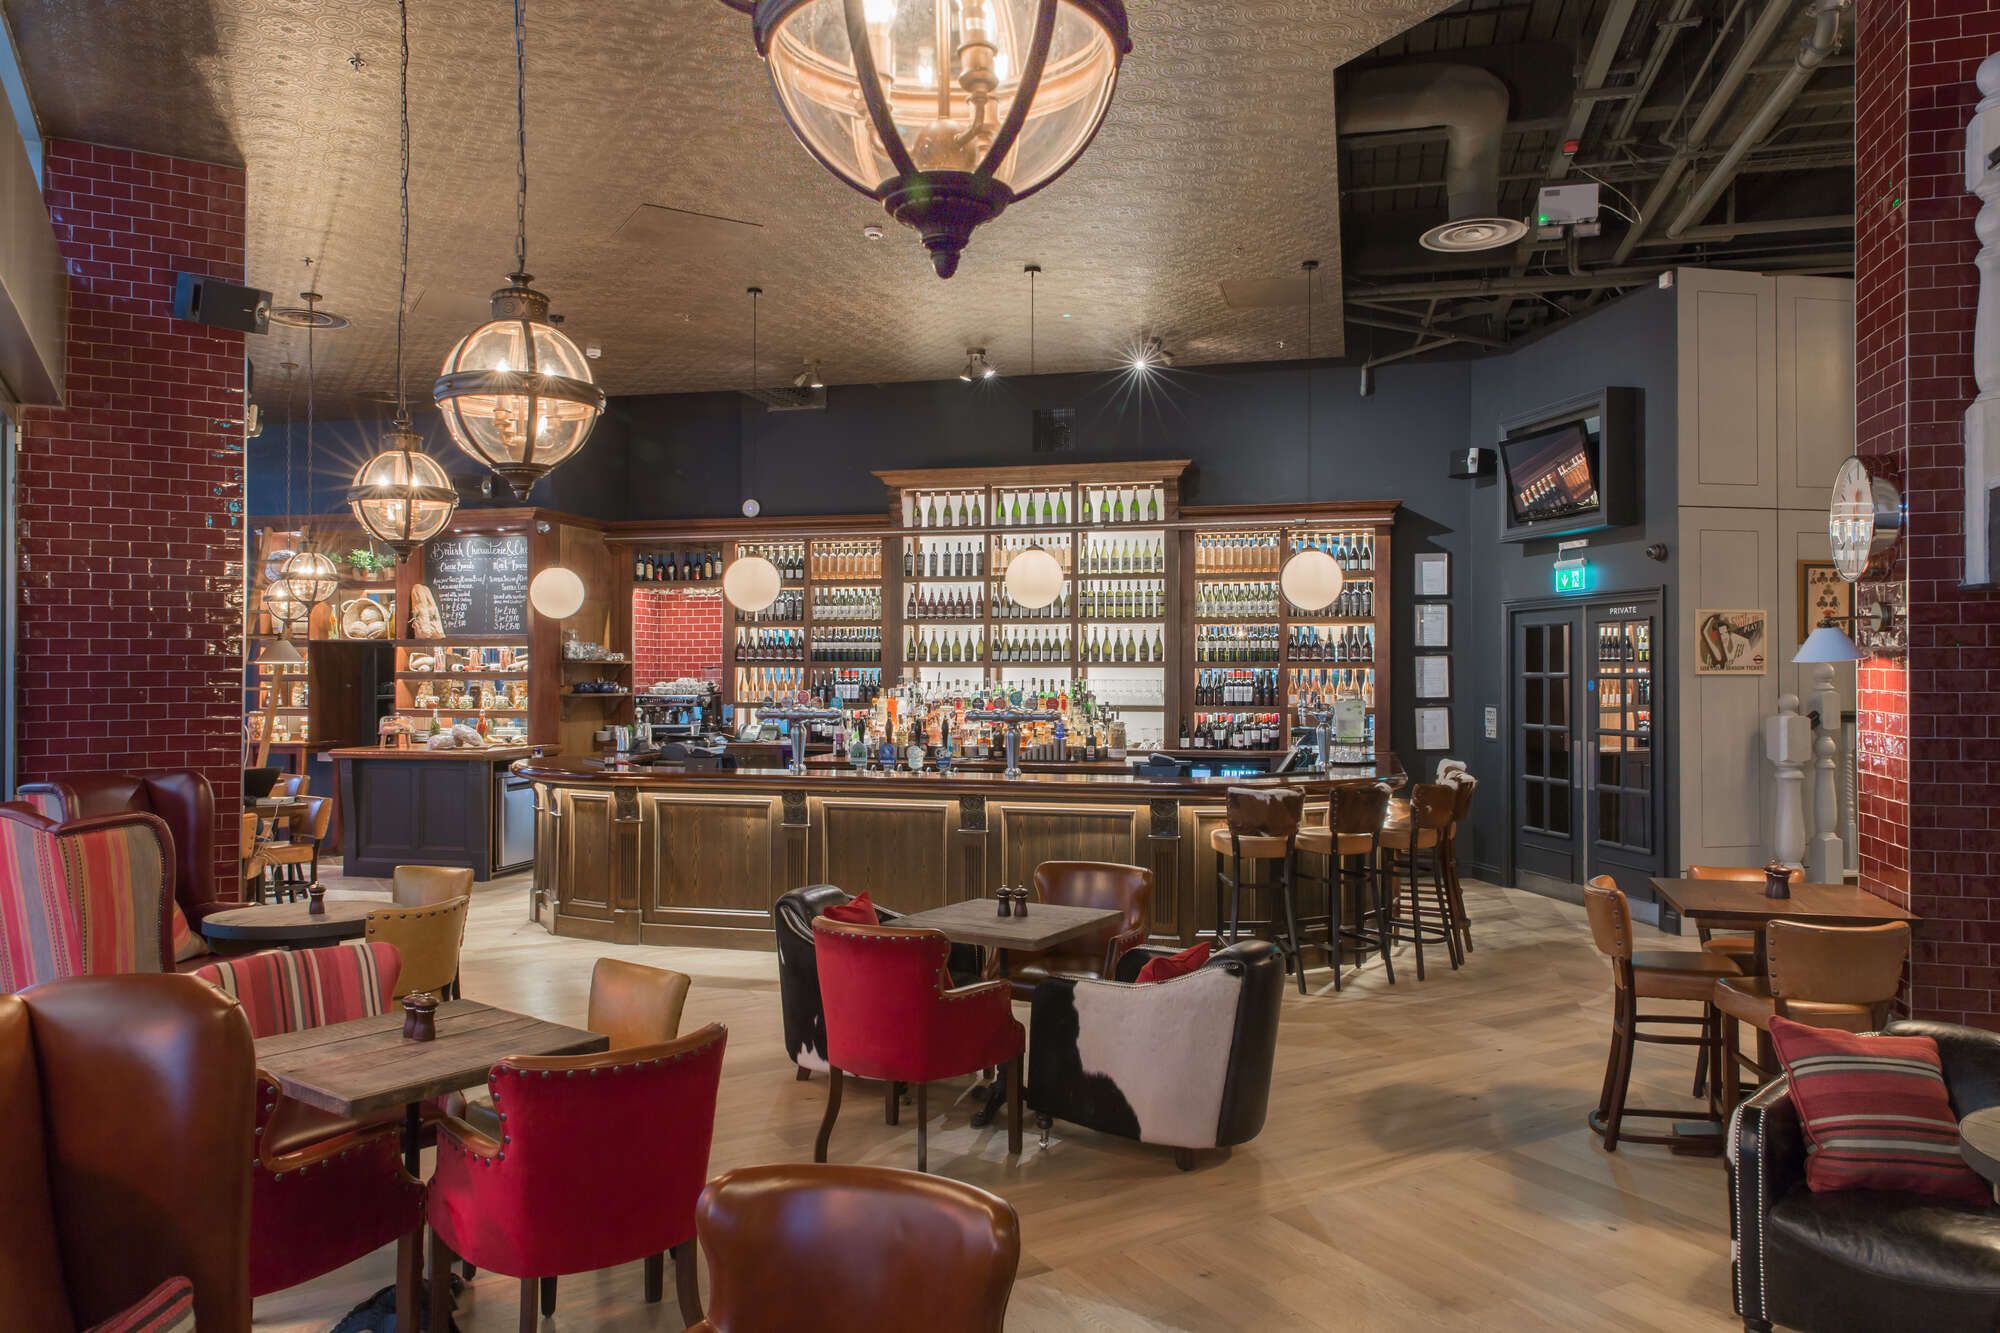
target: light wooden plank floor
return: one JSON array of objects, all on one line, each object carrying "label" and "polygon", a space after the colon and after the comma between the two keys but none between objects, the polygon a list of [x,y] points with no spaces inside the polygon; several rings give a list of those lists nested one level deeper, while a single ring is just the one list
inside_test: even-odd
[{"label": "light wooden plank floor", "polygon": [[[1312,996],[1286,991],[1269,1121],[1261,1138],[1181,1174],[1167,1152],[1059,1124],[1046,1150],[1030,1134],[1018,1163],[1006,1158],[1004,1128],[971,1129],[964,1083],[933,1090],[931,1168],[1010,1198],[1021,1214],[1025,1253],[1010,1309],[1009,1329],[1719,1329],[1737,1326],[1730,1316],[1726,1207],[1721,1163],[1638,1146],[1607,1155],[1583,1124],[1601,1081],[1609,1024],[1609,971],[1591,946],[1580,908],[1523,892],[1467,884],[1477,951],[1456,975],[1433,953],[1429,980],[1419,985],[1406,947],[1392,988],[1375,965],[1336,996],[1325,970],[1308,973]],[[730,1029],[711,1168],[810,1158],[826,1083],[796,1083],[781,1041],[774,954],[719,950],[623,948],[556,938],[526,921],[524,879],[481,887],[472,909],[463,974],[467,996],[564,1022],[583,1022],[591,964],[604,953],[675,968],[694,977],[683,1030],[717,1019]],[[564,1279],[551,1329],[679,1329],[673,1298],[648,1308],[637,1267]],[[393,1276],[387,1248],[338,1272],[257,1303],[259,1329],[322,1330]],[[879,1098],[864,1084],[835,1129],[834,1161],[913,1166],[912,1109],[899,1129],[882,1125]],[[515,1328],[517,1284],[483,1272],[460,1301],[457,1321],[467,1331]],[[1641,1050],[1633,1104],[1686,1104],[1688,1067],[1679,1051]],[[380,891],[379,882],[351,881],[337,891]],[[1647,948],[1692,943],[1652,937]]]}]

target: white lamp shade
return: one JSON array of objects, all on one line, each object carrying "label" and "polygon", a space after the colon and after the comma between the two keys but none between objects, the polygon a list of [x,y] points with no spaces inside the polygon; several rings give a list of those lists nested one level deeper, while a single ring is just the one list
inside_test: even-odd
[{"label": "white lamp shade", "polygon": [[1018,605],[1027,609],[1040,609],[1053,603],[1063,590],[1064,574],[1060,562],[1044,548],[1036,547],[1020,553],[1009,561],[1006,569],[1005,582],[1009,596]]},{"label": "white lamp shade", "polygon": [[301,665],[306,660],[297,647],[289,638],[281,638],[267,642],[256,660],[261,664],[274,665]]},{"label": "white lamp shade", "polygon": [[585,585],[575,572],[560,566],[550,566],[534,577],[529,586],[529,602],[538,613],[550,619],[562,620],[576,613],[581,607],[585,598]]},{"label": "white lamp shade", "polygon": [[726,599],[739,610],[755,612],[768,608],[777,598],[782,582],[779,572],[772,562],[761,556],[748,556],[734,561],[723,572],[723,591]]},{"label": "white lamp shade", "polygon": [[1866,656],[1845,631],[1835,625],[1823,625],[1813,631],[1791,660],[1795,663],[1804,664],[1860,661]]},{"label": "white lamp shade", "polygon": [[1338,562],[1328,553],[1314,549],[1304,549],[1293,554],[1281,570],[1280,582],[1284,595],[1291,604],[1305,611],[1321,611],[1332,605],[1344,587],[1344,574]]}]

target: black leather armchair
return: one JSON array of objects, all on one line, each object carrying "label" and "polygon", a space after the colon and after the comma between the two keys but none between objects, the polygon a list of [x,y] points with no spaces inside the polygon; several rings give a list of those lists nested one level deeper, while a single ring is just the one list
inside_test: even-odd
[{"label": "black leather armchair", "polygon": [[[801,886],[780,896],[773,908],[778,957],[782,1017],[787,1052],[804,1080],[811,1071],[827,1072],[825,1028],[812,923],[828,906],[850,902],[853,897],[834,885]],[[969,984],[979,979],[981,962],[977,948],[954,944],[946,965],[955,985]],[[878,917],[886,924],[904,915],[876,904]]]},{"label": "black leather armchair", "polygon": [[[1815,1194],[1806,1187],[1804,1130],[1784,1079],[1778,1077],[1742,1104],[1730,1126],[1727,1154],[1732,1237],[1738,1257],[1733,1267],[1734,1304],[1747,1330],[1769,1330],[1775,1325],[1818,1333],[1896,1328],[1939,1330],[2000,1329],[2000,1209],[1962,1206],[1900,1192],[1848,1191]],[[2000,1103],[2000,1034],[1945,1023],[1901,1020],[1883,1029],[1891,1035],[1928,1036],[1936,1040],[1953,1109],[1959,1117]]]},{"label": "black leather armchair", "polygon": [[1032,1001],[1028,1100],[1041,1125],[1060,1119],[1142,1142],[1174,1147],[1177,1165],[1192,1170],[1195,1150],[1245,1143],[1261,1132],[1266,1116],[1284,977],[1281,955],[1268,941],[1248,940],[1217,952],[1196,972],[1145,987],[1131,984],[1146,961],[1172,951],[1141,946],[1121,956],[1116,981],[1064,975],[1039,981]]}]

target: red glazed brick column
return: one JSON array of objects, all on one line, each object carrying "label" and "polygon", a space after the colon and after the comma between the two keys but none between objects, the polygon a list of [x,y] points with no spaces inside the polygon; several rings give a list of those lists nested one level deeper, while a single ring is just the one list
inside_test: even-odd
[{"label": "red glazed brick column", "polygon": [[635,593],[633,623],[635,688],[642,690],[655,682],[686,677],[723,684],[724,602],[714,590],[643,587]]},{"label": "red glazed brick column", "polygon": [[20,451],[19,777],[28,782],[88,771],[202,770],[216,789],[218,884],[236,884],[243,685],[242,605],[244,452],[240,435],[213,423],[243,415],[245,383],[244,337],[171,318],[174,270],[245,280],[245,196],[242,170],[58,140],[46,149],[44,194],[70,278],[66,407],[29,409],[24,418]]},{"label": "red glazed brick column", "polygon": [[2000,0],[1859,0],[1857,11],[1857,415],[1859,450],[1874,468],[1901,481],[1908,505],[1908,532],[1890,577],[1906,580],[1910,614],[1908,659],[1865,663],[1860,674],[1861,767],[1859,850],[1863,885],[1927,918],[1912,967],[1909,1006],[1916,1014],[2000,1028],[2000,752],[2000,594],[1963,588],[1963,414],[1976,391],[1970,371],[1978,246],[1971,227],[1979,202],[1963,190],[1962,135],[1978,97],[1973,72],[2000,44]]}]

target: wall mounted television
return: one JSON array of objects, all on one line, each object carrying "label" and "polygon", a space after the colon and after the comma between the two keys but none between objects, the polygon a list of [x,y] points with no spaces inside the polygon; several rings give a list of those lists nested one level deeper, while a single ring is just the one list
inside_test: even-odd
[{"label": "wall mounted television", "polygon": [[1522,541],[1570,537],[1636,522],[1639,389],[1608,388],[1503,422],[1498,443],[1501,541]]}]

